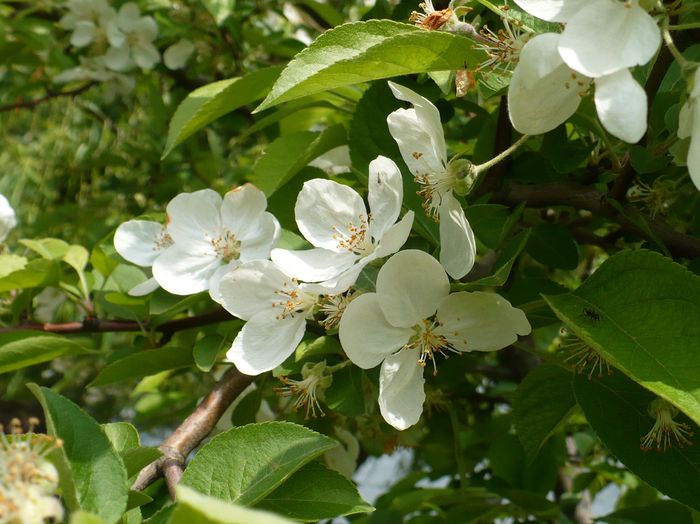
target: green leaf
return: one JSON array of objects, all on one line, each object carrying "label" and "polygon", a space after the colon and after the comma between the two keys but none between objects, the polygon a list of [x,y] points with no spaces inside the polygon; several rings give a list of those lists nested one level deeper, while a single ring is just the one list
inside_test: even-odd
[{"label": "green leaf", "polygon": [[360,496],[355,485],[341,474],[328,468],[315,460],[300,469],[278,488],[258,503],[256,507],[263,508],[296,520],[311,521],[359,513],[371,512],[375,509],[366,503]]},{"label": "green leaf", "polygon": [[34,251],[45,259],[52,260],[63,258],[69,249],[69,244],[62,240],[54,238],[45,238],[36,240],[30,239],[23,239],[19,240],[19,243]]},{"label": "green leaf", "polygon": [[244,505],[253,505],[275,489],[300,468],[321,454],[337,445],[336,441],[302,426],[283,422],[270,422],[234,428],[215,437],[201,448],[184,472],[181,482],[204,494]]},{"label": "green leaf", "polygon": [[[144,505],[149,503],[153,501],[152,497],[138,491],[130,490],[128,494],[127,511]],[[126,521],[122,521],[126,524]]]},{"label": "green leaf", "polygon": [[342,24],[345,20],[344,16],[331,6],[331,5],[314,0],[299,0],[295,3],[306,5],[322,18],[326,22],[331,26],[336,26]]},{"label": "green leaf", "polygon": [[126,357],[116,361],[106,366],[90,384],[90,386],[101,386],[117,382],[156,374],[162,371],[187,367],[193,365],[194,361],[191,348],[185,347],[165,347],[144,351],[138,351]]},{"label": "green leaf", "polygon": [[362,387],[363,371],[356,366],[351,365],[343,368],[333,374],[333,380],[330,387],[325,391],[325,402],[332,410],[337,411],[347,416],[358,416],[364,414],[365,410],[364,391]]},{"label": "green leaf", "polygon": [[294,524],[290,520],[264,511],[242,507],[211,497],[202,494],[181,484],[177,488],[177,505],[168,524],[253,524]]},{"label": "green leaf", "polygon": [[546,266],[562,269],[573,270],[578,266],[578,248],[575,241],[567,229],[561,225],[550,223],[544,223],[536,226],[532,231],[527,249],[528,253],[537,261]]},{"label": "green leaf", "polygon": [[[649,451],[645,452],[640,449],[640,440],[653,427],[655,420],[648,412],[649,405],[657,397],[620,373],[616,372],[612,375],[590,380],[583,376],[577,376],[574,381],[574,393],[589,422],[600,438],[615,456],[630,470],[659,491],[695,509],[700,511],[700,500],[696,494],[700,485],[700,446],[678,447],[671,436],[672,446],[664,452]],[[674,418],[678,422],[690,422],[680,414]],[[694,434],[698,434],[696,426]]]},{"label": "green leaf", "polygon": [[700,424],[700,384],[697,371],[700,367],[700,352],[697,347],[700,336],[700,278],[679,265],[657,253],[641,250],[622,252],[608,259],[585,283],[572,293],[545,297],[557,316],[569,326],[572,332],[607,359],[611,364],[654,393],[674,404],[696,422]]},{"label": "green leaf", "polygon": [[107,524],[104,520],[97,516],[91,513],[87,512],[81,510],[71,514],[70,524]]},{"label": "green leaf", "polygon": [[534,460],[542,446],[552,434],[558,426],[567,416],[576,403],[572,388],[572,373],[558,366],[545,364],[537,368],[527,375],[516,391],[513,400],[513,410],[516,432],[530,461]]},{"label": "green leaf", "polygon": [[346,143],[346,132],[342,125],[335,125],[319,133],[304,131],[281,136],[274,141],[266,148],[265,153],[256,164],[250,179],[260,189],[269,197],[285,184],[307,165],[312,160],[330,150]]},{"label": "green leaf", "polygon": [[60,268],[58,262],[53,260],[39,259],[30,261],[24,268],[12,272],[0,279],[0,292],[16,289],[21,289],[52,285],[58,283],[60,272]]},{"label": "green leaf", "polygon": [[201,87],[190,93],[178,107],[170,123],[167,140],[162,158],[166,157],[173,149],[187,138],[213,121],[230,112],[263,97],[268,91],[280,74],[281,67],[269,67],[252,72],[242,77],[229,79],[216,82]]},{"label": "green leaf", "polygon": [[136,428],[131,424],[124,422],[102,424],[103,430],[107,436],[115,450],[120,453],[130,449],[137,448],[140,444],[139,434]]},{"label": "green leaf", "polygon": [[217,335],[209,335],[197,341],[194,346],[193,351],[193,358],[196,365],[202,372],[209,372],[216,362],[217,357],[219,353],[224,347],[225,338]]},{"label": "green leaf", "polygon": [[8,254],[2,254],[0,257],[0,278],[3,278],[8,275],[16,271],[23,269],[27,264],[27,258],[16,255]]},{"label": "green leaf", "polygon": [[218,26],[221,26],[226,19],[231,15],[234,8],[236,0],[201,0],[202,3],[212,16]]},{"label": "green leaf", "polygon": [[88,511],[110,523],[117,521],[126,510],[128,494],[127,475],[123,462],[98,423],[71,401],[53,392],[49,389],[35,384],[28,384],[29,388],[43,406],[48,431],[51,436],[62,439],[64,445],[55,452],[58,457],[61,487],[64,499],[70,510],[75,511],[80,509]]},{"label": "green leaf", "polygon": [[11,337],[4,334],[0,335],[0,373],[5,373],[37,364],[50,361],[62,356],[86,354],[92,351],[65,337],[54,335],[41,335],[37,336],[35,331],[14,332]]},{"label": "green leaf", "polygon": [[307,338],[302,340],[295,351],[295,361],[300,361],[312,357],[330,354],[335,354],[344,355],[342,348],[337,337],[327,336],[321,336],[319,337]]},{"label": "green leaf", "polygon": [[290,100],[348,85],[397,76],[430,71],[454,70],[464,68],[467,63],[471,68],[480,61],[481,53],[475,50],[471,41],[463,37],[440,31],[426,31],[412,25],[386,20],[372,20],[345,24],[324,33],[292,60],[282,73],[265,100],[255,111],[259,111]]},{"label": "green leaf", "polygon": [[127,449],[120,453],[122,459],[127,470],[127,476],[130,478],[138,473],[146,466],[160,457],[162,453],[158,448],[150,447],[135,447],[137,448]]},{"label": "green leaf", "polygon": [[78,245],[70,245],[62,258],[64,262],[65,262],[75,269],[77,273],[82,273],[89,259],[89,253],[85,247]]},{"label": "green leaf", "polygon": [[645,506],[623,508],[598,519],[609,524],[694,524],[693,516],[688,508],[674,501],[668,500],[661,500]]}]

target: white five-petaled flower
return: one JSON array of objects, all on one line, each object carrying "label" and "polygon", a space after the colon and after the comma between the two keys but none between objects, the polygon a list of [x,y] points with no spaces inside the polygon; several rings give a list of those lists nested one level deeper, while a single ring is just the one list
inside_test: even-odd
[{"label": "white five-petaled flower", "polygon": [[136,3],[130,2],[121,6],[116,17],[107,23],[107,35],[110,47],[104,57],[105,65],[114,71],[126,71],[132,68],[135,64],[145,70],[151,70],[160,60],[160,54],[153,43],[158,34],[158,27],[154,19],[149,16],[142,16]]},{"label": "white five-petaled flower", "polygon": [[695,72],[693,79],[693,84],[687,101],[682,108],[679,117],[679,123],[678,134],[679,138],[686,138],[690,137],[690,142],[687,159],[687,166],[692,180],[696,187],[700,190],[700,66]]},{"label": "white five-petaled flower", "polygon": [[349,187],[327,179],[314,179],[306,182],[298,196],[295,208],[296,221],[301,233],[313,245],[315,249],[295,251],[276,249],[271,252],[271,259],[289,275],[307,282],[317,282],[324,281],[324,285],[344,291],[354,284],[363,268],[371,261],[394,253],[400,249],[410,235],[414,213],[410,211],[397,223],[403,199],[402,176],[394,161],[380,155],[370,163],[368,199],[370,210],[369,214],[360,195]]},{"label": "white five-petaled flower", "polygon": [[0,193],[0,242],[3,242],[10,232],[17,224],[16,215],[14,210],[5,196]]},{"label": "white five-petaled flower", "polygon": [[73,31],[70,40],[71,44],[76,47],[84,47],[96,41],[102,40],[106,40],[106,27],[109,22],[116,17],[116,11],[108,4],[106,0],[68,0],[66,3],[69,12],[61,18],[58,24],[65,29]]},{"label": "white five-petaled flower", "polygon": [[458,279],[467,274],[473,266],[475,260],[476,246],[474,235],[460,204],[454,195],[454,190],[458,180],[458,170],[447,161],[447,151],[438,110],[430,101],[405,87],[389,82],[390,87],[395,97],[411,103],[413,108],[396,110],[387,117],[388,126],[391,134],[398,144],[402,157],[421,188],[419,192],[425,199],[424,208],[427,214],[439,221],[440,239],[440,262],[451,277]]},{"label": "white five-petaled flower", "polygon": [[639,0],[586,0],[516,0],[517,4],[529,13],[546,20],[567,23],[562,35],[550,34],[539,35],[528,42],[522,50],[519,63],[514,72],[508,96],[511,120],[516,130],[528,134],[539,134],[553,129],[568,119],[576,110],[592,79],[595,85],[594,101],[601,123],[610,133],[624,141],[633,143],[642,138],[647,126],[647,101],[645,92],[632,76],[628,68],[647,63],[655,54],[661,42],[660,31],[654,20],[639,4]]},{"label": "white five-petaled flower", "polygon": [[[121,224],[114,233],[114,245],[117,252],[126,260],[141,267],[151,267],[162,252],[174,243],[167,231],[167,227],[155,221],[141,220],[130,220]],[[159,286],[155,278],[150,278],[128,291],[131,296],[143,296],[156,290]]]},{"label": "white five-petaled flower", "polygon": [[302,338],[305,331],[307,319],[311,316],[321,294],[337,292],[314,284],[301,284],[286,274],[271,261],[259,260],[243,264],[234,270],[223,276],[219,284],[220,302],[227,311],[247,322],[238,334],[226,356],[242,373],[254,375],[271,370],[283,362],[292,354]]},{"label": "white five-petaled flower", "polygon": [[340,322],[340,340],[344,350],[352,362],[365,370],[381,364],[379,388],[379,406],[384,420],[401,431],[419,421],[425,399],[423,370],[429,359],[434,367],[437,354],[498,350],[516,341],[518,336],[530,333],[531,328],[523,312],[495,293],[479,292],[459,292],[450,294],[449,280],[440,264],[427,253],[416,250],[405,250],[391,257],[379,272],[376,284],[376,293],[366,293],[354,299],[348,306]]},{"label": "white five-petaled flower", "polygon": [[218,283],[222,275],[244,262],[268,258],[271,249],[278,240],[280,229],[277,219],[270,213],[266,211],[267,203],[264,193],[249,183],[227,192],[223,198],[213,190],[206,189],[190,193],[181,193],[171,200],[167,207],[168,222],[167,231],[173,242],[171,246],[160,254],[153,263],[153,275],[162,288],[174,294],[183,295],[197,293],[208,289],[212,298],[218,302]]}]

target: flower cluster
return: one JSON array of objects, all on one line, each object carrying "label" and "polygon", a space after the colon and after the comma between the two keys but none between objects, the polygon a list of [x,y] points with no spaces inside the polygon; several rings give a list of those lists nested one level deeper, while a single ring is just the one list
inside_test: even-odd
[{"label": "flower cluster", "polygon": [[[413,249],[400,251],[410,236],[415,215],[411,209],[402,214],[404,183],[399,167],[388,157],[378,156],[368,166],[367,204],[356,190],[335,180],[316,178],[305,182],[294,205],[297,228],[312,248],[295,251],[276,247],[280,232],[279,222],[266,210],[266,197],[250,183],[221,196],[209,189],[177,195],[167,206],[167,225],[145,220],[132,220],[120,225],[113,238],[117,251],[131,263],[152,268],[153,278],[131,290],[131,294],[145,294],[160,286],[171,293],[184,295],[208,290],[211,298],[245,323],[225,356],[244,374],[255,375],[272,370],[289,358],[301,341],[310,320],[329,331],[339,330],[341,344],[351,362],[365,369],[381,364],[379,406],[385,420],[399,430],[418,422],[425,401],[423,371],[428,360],[435,370],[441,354],[500,350],[531,331],[525,315],[497,294],[482,292],[450,292],[449,276],[459,280],[471,270],[476,256],[476,240],[456,194],[464,187],[465,161],[455,158],[449,161],[438,109],[428,100],[404,86],[389,84],[396,97],[411,104],[410,108],[397,110],[388,116],[387,124],[425,200],[424,211],[440,223],[440,262],[427,253]],[[306,406],[308,416],[321,411],[318,399],[332,379],[333,368],[307,363],[300,381],[285,380],[287,394],[300,394],[296,407]],[[375,290],[358,289],[357,280],[368,265],[380,266]]]},{"label": "flower cluster", "polygon": [[595,106],[602,125],[613,135],[627,142],[634,143],[641,139],[647,128],[647,101],[645,92],[631,74],[630,68],[648,63],[653,57],[661,44],[661,33],[654,18],[640,5],[639,0],[593,0],[586,2],[575,0],[514,0],[522,9],[543,20],[566,24],[561,34],[547,33],[534,36],[523,47],[512,78],[508,94],[510,117],[515,129],[526,134],[540,134],[553,129],[568,119],[577,109],[582,97],[593,83]]},{"label": "flower cluster", "polygon": [[[80,57],[80,66],[63,71],[55,77],[54,81],[61,83],[79,80],[88,80],[102,82],[114,81],[122,90],[131,90],[134,84],[133,78],[125,74],[137,67],[145,71],[153,69],[161,60],[161,54],[153,43],[158,35],[158,25],[153,17],[142,15],[137,4],[133,2],[126,2],[117,11],[105,0],[68,0],[65,5],[68,11],[58,23],[61,27],[71,32],[70,41],[71,45],[77,48],[86,50],[86,55]],[[169,47],[162,56],[167,68],[176,69],[183,67],[194,50],[194,45],[189,40],[181,40]]]},{"label": "flower cluster", "polygon": [[[63,517],[63,508],[55,494],[58,488],[59,474],[53,464],[48,461],[47,455],[57,447],[60,447],[61,443],[45,435],[30,433],[22,434],[22,427],[18,418],[11,421],[11,435],[4,435],[0,424],[0,522],[19,523],[60,522]],[[39,422],[34,419],[30,419],[30,426]]]}]

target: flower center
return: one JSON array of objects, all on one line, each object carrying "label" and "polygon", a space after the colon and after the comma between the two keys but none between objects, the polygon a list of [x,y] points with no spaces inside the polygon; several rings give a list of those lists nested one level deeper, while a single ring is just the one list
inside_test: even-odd
[{"label": "flower center", "polygon": [[[422,206],[426,214],[437,222],[439,219],[439,209],[445,194],[454,189],[457,180],[455,173],[452,173],[449,169],[443,172],[429,172],[415,175],[414,179],[420,186],[417,194],[423,198],[423,202]],[[414,152],[414,159],[416,154]]]},{"label": "flower center", "polygon": [[275,294],[282,298],[279,302],[272,301],[272,307],[282,310],[276,318],[279,320],[289,317],[293,317],[298,314],[302,314],[306,316],[310,315],[312,310],[318,299],[317,295],[305,292],[298,288],[296,279],[291,279],[291,286],[288,282],[284,282],[283,288],[275,291]]},{"label": "flower center", "polygon": [[163,250],[171,246],[174,242],[171,236],[167,232],[166,227],[163,227],[158,235],[155,240],[153,248],[154,251],[158,251]]},{"label": "flower center", "polygon": [[333,239],[337,241],[337,248],[359,256],[366,256],[370,254],[374,251],[374,246],[371,241],[369,234],[369,222],[371,215],[367,217],[359,215],[359,226],[351,222],[347,224],[347,232],[342,231],[337,227],[333,225]]},{"label": "flower center", "polygon": [[[595,373],[600,379],[604,374],[613,375],[613,369],[607,359],[606,359],[591,347],[581,340],[575,337],[573,337],[561,343],[560,347],[568,350],[572,353],[563,361],[570,362],[574,370],[579,374],[586,374],[590,381]],[[565,330],[562,330],[562,337],[568,337],[569,333]]]},{"label": "flower center", "polygon": [[217,255],[226,263],[239,259],[241,242],[237,240],[235,236],[232,232],[225,230],[225,233],[217,238],[211,240],[211,242]]},{"label": "flower center", "polygon": [[655,447],[657,452],[664,452],[670,447],[676,445],[680,448],[692,445],[692,441],[690,439],[694,434],[688,424],[675,422],[673,419],[679,413],[678,409],[667,401],[659,398],[651,402],[649,406],[648,414],[656,419],[652,429],[644,436],[640,440],[640,448],[644,451],[648,451]]},{"label": "flower center", "polygon": [[441,325],[438,321],[425,320],[420,324],[414,326],[415,334],[406,346],[408,348],[420,348],[420,356],[418,362],[420,366],[425,367],[428,360],[431,360],[434,369],[433,375],[437,375],[437,366],[435,358],[437,352],[448,358],[448,352],[459,353],[443,334],[438,333],[437,330]]},{"label": "flower center", "polygon": [[[513,64],[518,61],[521,50],[530,37],[529,33],[523,31],[522,26],[522,22],[517,20],[509,20],[508,16],[504,15],[502,19],[504,28],[494,32],[486,26],[481,29],[480,34],[482,38],[474,47],[484,52],[488,55],[487,60],[480,64],[476,70],[481,70],[489,68],[494,69],[501,68],[505,70],[509,70]],[[505,6],[500,9],[507,10]]]},{"label": "flower center", "polygon": [[422,28],[428,30],[439,30],[442,28],[455,18],[452,8],[436,11],[431,0],[427,0],[418,6],[423,10],[423,14],[414,10],[409,17],[409,21]]},{"label": "flower center", "polygon": [[326,317],[319,323],[328,331],[334,328],[338,325],[347,306],[357,295],[340,294],[325,296],[320,305],[320,312]]},{"label": "flower center", "polygon": [[310,363],[305,364],[302,370],[302,380],[293,380],[283,376],[278,379],[285,385],[282,387],[274,388],[274,391],[281,396],[287,396],[287,397],[298,396],[291,407],[295,411],[305,409],[305,419],[312,417],[324,416],[325,414],[319,402],[322,397],[324,392],[332,383],[332,373],[327,369],[325,361],[314,364]]}]

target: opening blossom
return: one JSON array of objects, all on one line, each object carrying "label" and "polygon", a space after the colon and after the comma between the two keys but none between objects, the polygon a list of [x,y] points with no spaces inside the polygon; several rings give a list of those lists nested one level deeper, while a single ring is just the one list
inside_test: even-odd
[{"label": "opening blossom", "polygon": [[495,351],[516,342],[518,335],[529,335],[531,328],[523,312],[497,294],[481,292],[459,292],[450,294],[450,282],[442,266],[429,254],[416,250],[404,250],[391,257],[380,270],[376,282],[376,292],[361,295],[350,302],[340,322],[340,339],[343,349],[354,364],[366,369],[381,365],[379,384],[379,408],[384,419],[396,429],[403,430],[419,421],[425,399],[423,370],[429,360],[436,373],[436,355],[474,351]]},{"label": "opening blossom", "polygon": [[[138,266],[145,267],[151,267],[162,252],[174,243],[167,231],[167,227],[155,221],[141,220],[130,220],[121,224],[114,233],[114,245],[117,252],[126,260]],[[143,296],[155,291],[159,286],[155,278],[150,278],[128,291],[131,296]]]},{"label": "opening blossom", "polygon": [[578,0],[515,0],[520,7],[531,14],[548,21],[567,23],[562,34],[548,33],[536,36],[526,43],[521,52],[520,60],[514,72],[508,95],[510,116],[515,129],[526,134],[539,134],[553,129],[568,119],[576,110],[592,80],[595,86],[594,99],[597,112],[603,126],[616,137],[631,143],[637,142],[643,136],[647,126],[647,99],[643,89],[631,75],[629,68],[645,64],[654,56],[661,42],[660,31],[654,20],[639,4],[639,0],[593,0],[585,2]]},{"label": "opening blossom", "polygon": [[298,283],[296,279],[289,276],[271,261],[259,260],[244,264],[222,277],[219,284],[220,302],[225,309],[235,316],[247,321],[236,337],[226,356],[227,360],[234,363],[241,373],[255,375],[271,370],[282,363],[292,354],[304,335],[307,319],[311,317],[322,294],[337,294],[336,290],[327,289],[317,284]]},{"label": "opening blossom", "polygon": [[413,109],[397,109],[387,117],[390,132],[398,145],[403,159],[416,181],[421,186],[419,193],[425,199],[423,207],[428,215],[439,221],[440,241],[440,262],[451,277],[458,279],[466,275],[474,265],[476,250],[476,244],[473,232],[459,202],[454,195],[455,188],[459,181],[460,164],[454,162],[448,163],[446,146],[438,109],[430,101],[405,87],[389,82],[390,87],[396,98],[412,103]]},{"label": "opening blossom", "polygon": [[368,212],[361,196],[350,187],[325,179],[314,179],[306,182],[298,196],[295,208],[296,221],[301,233],[313,245],[315,249],[297,251],[274,249],[271,253],[272,260],[289,275],[307,282],[324,282],[323,286],[337,288],[338,292],[344,291],[354,284],[363,268],[373,260],[391,255],[400,249],[409,236],[413,222],[414,214],[411,210],[397,223],[403,199],[402,176],[394,161],[380,155],[369,164],[369,184],[368,197],[370,212]]},{"label": "opening blossom", "polygon": [[104,60],[107,67],[116,71],[126,71],[132,68],[135,64],[145,70],[151,70],[160,60],[160,54],[153,42],[158,34],[158,27],[154,19],[149,16],[142,16],[136,3],[130,2],[121,6],[116,17],[107,23],[107,36],[110,44],[110,48],[105,55]]},{"label": "opening blossom", "polygon": [[16,215],[14,210],[5,196],[0,193],[0,242],[3,242],[10,232],[17,224]]},{"label": "opening blossom", "polygon": [[153,263],[153,276],[161,287],[174,294],[186,295],[208,290],[215,301],[219,301],[218,282],[225,273],[245,262],[269,258],[270,251],[279,238],[280,227],[276,218],[266,210],[267,202],[264,193],[249,183],[228,192],[223,198],[215,191],[208,189],[176,195],[167,206],[168,223],[167,232],[174,244],[157,256]]},{"label": "opening blossom", "polygon": [[693,79],[693,84],[687,101],[680,111],[678,135],[681,139],[690,137],[690,144],[687,159],[687,166],[692,180],[696,187],[700,190],[700,67],[695,72]]}]

